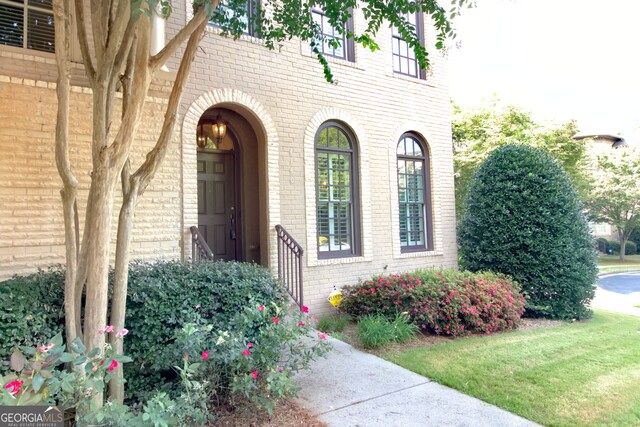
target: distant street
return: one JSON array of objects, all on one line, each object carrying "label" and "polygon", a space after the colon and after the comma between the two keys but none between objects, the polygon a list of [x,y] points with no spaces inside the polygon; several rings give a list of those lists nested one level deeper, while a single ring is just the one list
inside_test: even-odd
[{"label": "distant street", "polygon": [[596,295],[592,303],[592,307],[607,310],[621,312],[640,316],[640,284],[640,272],[636,273],[618,273],[605,276],[598,281],[598,287],[596,291]]}]

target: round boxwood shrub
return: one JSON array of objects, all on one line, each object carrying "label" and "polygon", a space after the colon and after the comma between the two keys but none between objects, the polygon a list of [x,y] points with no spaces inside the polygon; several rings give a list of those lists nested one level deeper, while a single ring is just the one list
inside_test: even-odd
[{"label": "round boxwood shrub", "polygon": [[493,151],[478,169],[468,191],[465,213],[458,227],[461,266],[473,271],[491,270],[512,276],[529,296],[526,307],[528,315],[563,319],[579,319],[591,316],[588,306],[594,295],[597,269],[593,238],[569,177],[546,151],[522,145],[509,144]]}]

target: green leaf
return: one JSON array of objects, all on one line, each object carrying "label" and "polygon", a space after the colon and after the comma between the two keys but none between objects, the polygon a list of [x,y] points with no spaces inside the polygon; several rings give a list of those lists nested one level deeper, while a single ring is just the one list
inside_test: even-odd
[{"label": "green leaf", "polygon": [[79,356],[74,362],[75,365],[80,365],[84,363],[88,360],[86,356]]},{"label": "green leaf", "polygon": [[101,353],[99,348],[95,348],[91,350],[87,355],[88,358],[93,358]]},{"label": "green leaf", "polygon": [[86,348],[81,339],[78,337],[71,343],[70,348],[72,351],[78,354],[83,354],[86,350]]},{"label": "green leaf", "polygon": [[15,349],[10,358],[10,366],[14,371],[18,372],[22,371],[25,365],[25,359],[22,353],[19,349]]},{"label": "green leaf", "polygon": [[33,379],[32,382],[32,386],[35,392],[37,393],[41,388],[45,381],[45,378],[40,374],[36,374]]},{"label": "green leaf", "polygon": [[40,371],[40,375],[41,375],[45,378],[49,379],[53,378],[53,374],[48,370],[43,369],[43,370]]},{"label": "green leaf", "polygon": [[61,355],[59,360],[64,363],[66,363],[70,362],[74,360],[74,355],[70,354],[72,353],[66,353],[66,352]]}]

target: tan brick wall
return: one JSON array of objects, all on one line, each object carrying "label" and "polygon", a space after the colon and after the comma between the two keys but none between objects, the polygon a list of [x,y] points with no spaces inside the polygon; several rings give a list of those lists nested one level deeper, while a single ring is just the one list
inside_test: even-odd
[{"label": "tan brick wall", "polygon": [[[309,48],[298,40],[285,43],[279,52],[267,50],[258,39],[245,36],[236,41],[219,36],[215,28],[209,28],[198,53],[182,105],[184,120],[182,127],[184,224],[183,235],[187,235],[188,227],[197,223],[195,184],[195,124],[206,109],[215,106],[241,108],[263,128],[268,185],[268,228],[265,232],[270,247],[269,262],[275,268],[275,225],[280,222],[305,248],[305,302],[314,309],[324,311],[329,309],[326,298],[333,287],[351,284],[377,273],[406,271],[420,267],[457,266],[450,114],[445,58],[433,48],[435,37],[433,29],[427,25],[427,38],[430,46],[432,65],[426,82],[392,73],[390,30],[383,28],[377,38],[382,50],[373,53],[356,46],[356,63],[329,59],[338,84],[330,85],[323,79],[322,68],[310,54]],[[315,245],[315,176],[313,156],[313,137],[319,125],[327,119],[342,120],[353,129],[358,139],[363,253],[361,257],[336,260],[318,260]],[[401,133],[414,130],[429,143],[435,251],[400,254],[395,149]],[[168,24],[168,38],[187,20],[184,6],[176,10]],[[363,16],[358,12],[354,19],[357,29],[365,25]],[[175,60],[168,64],[170,69],[178,68]]]},{"label": "tan brick wall", "polygon": [[[427,24],[427,38],[431,52],[432,67],[426,81],[394,75],[391,66],[391,30],[382,28],[377,39],[381,49],[375,53],[356,46],[356,63],[329,59],[338,84],[330,85],[323,79],[322,68],[299,39],[287,42],[280,51],[268,51],[259,40],[247,36],[235,41],[221,37],[210,27],[199,50],[182,103],[180,124],[173,150],[138,208],[133,247],[135,258],[190,257],[189,226],[197,224],[195,125],[203,111],[215,105],[235,110],[251,124],[261,146],[258,152],[262,196],[260,218],[265,220],[261,238],[262,263],[276,267],[275,224],[282,224],[305,248],[305,302],[315,310],[328,310],[327,296],[333,287],[357,283],[358,279],[385,272],[398,272],[427,266],[457,266],[449,96],[445,60],[433,47],[435,36]],[[62,223],[59,195],[60,184],[53,157],[53,136],[55,117],[55,65],[53,56],[0,47],[0,278],[63,260]],[[359,178],[361,195],[362,257],[337,260],[318,260],[315,251],[315,172],[313,164],[313,136],[319,125],[327,119],[342,120],[355,131],[359,153]],[[429,145],[435,250],[429,252],[400,254],[398,233],[395,147],[400,135],[410,130],[422,135]],[[85,88],[80,67],[75,67],[74,77],[72,145],[74,157],[88,159],[90,94]],[[163,105],[160,97],[167,84],[155,87],[139,136],[147,148],[158,131]],[[170,37],[186,22],[186,2],[176,2],[173,16],[166,26]],[[86,193],[90,165],[85,161],[77,171]],[[363,16],[357,12],[354,25],[361,29],[365,24]],[[178,69],[176,59],[167,64],[172,71]],[[143,149],[133,152],[140,161]]]},{"label": "tan brick wall", "polygon": [[[64,240],[62,210],[59,192],[62,184],[57,172],[54,155],[54,139],[56,112],[55,68],[52,56],[21,55],[13,51],[0,51],[2,58],[0,65],[0,281],[14,274],[27,273],[52,264],[64,262]],[[132,257],[145,259],[166,258],[181,258],[180,239],[180,182],[174,178],[179,175],[181,167],[180,154],[176,139],[163,166],[158,172],[155,180],[143,197],[138,207],[132,245]],[[71,98],[70,121],[70,150],[74,171],[80,182],[80,220],[82,225],[90,174],[91,92],[86,87],[74,86]],[[150,97],[132,154],[132,167],[139,165],[158,134],[166,103],[163,97]],[[155,85],[154,94],[160,94],[171,82],[160,82]],[[113,115],[119,118],[119,99]],[[115,206],[119,207],[121,198],[117,198]],[[27,74],[30,78],[18,77]]]}]

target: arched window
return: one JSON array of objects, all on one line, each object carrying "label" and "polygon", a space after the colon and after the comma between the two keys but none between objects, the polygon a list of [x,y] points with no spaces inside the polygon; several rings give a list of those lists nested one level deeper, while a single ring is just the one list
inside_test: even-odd
[{"label": "arched window", "polygon": [[399,227],[401,251],[406,252],[424,250],[429,250],[433,249],[429,168],[428,156],[425,144],[413,134],[407,133],[402,135],[397,147],[398,188],[399,206]]},{"label": "arched window", "polygon": [[318,258],[348,257],[360,254],[359,209],[359,204],[357,178],[357,153],[354,136],[346,127],[336,122],[327,122],[320,127],[315,138],[316,171],[317,217],[317,234]]}]

